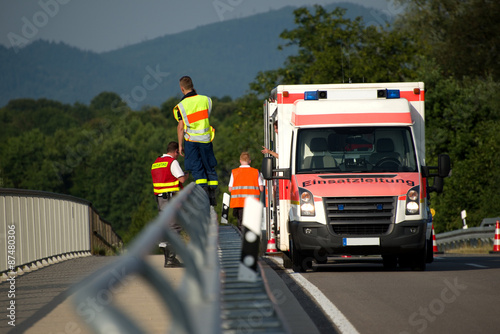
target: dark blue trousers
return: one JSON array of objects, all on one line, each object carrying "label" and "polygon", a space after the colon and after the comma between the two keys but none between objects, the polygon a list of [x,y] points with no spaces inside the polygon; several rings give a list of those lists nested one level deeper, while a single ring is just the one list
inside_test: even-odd
[{"label": "dark blue trousers", "polygon": [[204,143],[185,141],[184,144],[185,159],[184,163],[186,170],[190,171],[197,184],[203,187],[217,188],[218,184],[218,177],[215,168],[217,162],[213,151],[213,147],[212,143]]}]

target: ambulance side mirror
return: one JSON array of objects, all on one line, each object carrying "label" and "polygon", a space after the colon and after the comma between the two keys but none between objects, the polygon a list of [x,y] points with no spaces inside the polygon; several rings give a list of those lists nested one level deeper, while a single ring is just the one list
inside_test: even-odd
[{"label": "ambulance side mirror", "polygon": [[[289,168],[279,169],[273,169],[273,160],[275,160],[271,157],[264,157],[262,162],[262,166],[261,171],[264,178],[264,179],[268,180],[275,179],[290,179],[291,177],[291,173]],[[276,175],[273,174],[276,173]]]},{"label": "ambulance side mirror", "polygon": [[264,157],[262,162],[262,166],[261,171],[264,178],[264,179],[269,180],[271,180],[273,175],[273,158],[271,157]]},{"label": "ambulance side mirror", "polygon": [[442,178],[448,177],[451,169],[451,165],[450,158],[449,156],[445,154],[441,154],[438,158],[438,176]]},{"label": "ambulance side mirror", "polygon": [[435,192],[439,194],[443,192],[444,181],[442,177],[437,176],[435,177],[434,178],[434,182],[433,186],[428,188],[428,191],[431,192]]}]

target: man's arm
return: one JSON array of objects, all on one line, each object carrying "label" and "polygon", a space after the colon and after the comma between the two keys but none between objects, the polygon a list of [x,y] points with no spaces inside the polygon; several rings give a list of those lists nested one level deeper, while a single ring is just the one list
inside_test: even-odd
[{"label": "man's arm", "polygon": [[175,177],[182,183],[186,182],[188,178],[189,175],[187,171],[185,173],[180,166],[179,162],[176,160],[174,160],[171,165],[170,167],[170,171],[174,177]]},{"label": "man's arm", "polygon": [[233,182],[233,173],[231,172],[230,178],[228,186],[228,191],[231,192],[233,187],[232,188]]},{"label": "man's arm", "polygon": [[259,172],[258,180],[259,188],[259,189],[261,193],[264,191],[264,187],[265,183],[262,173]]},{"label": "man's arm", "polygon": [[184,175],[178,178],[178,179],[181,183],[185,183],[189,175],[188,172],[184,172]]},{"label": "man's arm", "polygon": [[264,154],[269,154],[276,158],[277,160],[279,157],[279,155],[275,152],[263,146],[262,145],[263,149],[263,150],[260,151]]},{"label": "man's arm", "polygon": [[179,152],[181,156],[184,156],[183,140],[184,138],[184,124],[183,120],[181,120],[178,122],[177,131],[178,140],[179,148]]}]

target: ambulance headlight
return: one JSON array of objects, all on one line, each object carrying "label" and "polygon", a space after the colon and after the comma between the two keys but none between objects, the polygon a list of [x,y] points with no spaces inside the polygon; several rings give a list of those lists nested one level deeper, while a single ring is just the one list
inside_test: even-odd
[{"label": "ambulance headlight", "polygon": [[315,216],[315,213],[314,198],[311,192],[301,188],[299,191],[300,197],[300,210],[301,216]]},{"label": "ambulance headlight", "polygon": [[409,215],[414,215],[419,214],[420,209],[420,205],[419,201],[420,197],[419,190],[419,186],[417,186],[412,188],[407,192],[406,201],[406,214]]},{"label": "ambulance headlight", "polygon": [[418,201],[419,196],[418,191],[414,190],[415,189],[411,189],[408,193],[408,198],[412,201]]},{"label": "ambulance headlight", "polygon": [[418,214],[419,210],[419,204],[416,202],[408,202],[406,208],[408,214]]}]

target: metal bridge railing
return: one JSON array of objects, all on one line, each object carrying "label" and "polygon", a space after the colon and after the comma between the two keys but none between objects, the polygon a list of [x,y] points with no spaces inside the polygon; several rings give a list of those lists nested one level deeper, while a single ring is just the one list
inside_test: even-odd
[{"label": "metal bridge railing", "polygon": [[88,201],[71,196],[41,191],[18,189],[0,188],[0,280],[6,279],[7,275],[17,275],[74,257],[87,256],[95,249],[107,249],[112,252],[121,243],[121,239],[113,230],[110,224],[104,221]]},{"label": "metal bridge railing", "polygon": [[[208,197],[201,187],[191,183],[171,200],[158,217],[147,225],[146,229],[140,234],[122,256],[103,271],[92,278],[90,282],[82,284],[78,289],[74,301],[77,306],[82,304],[89,298],[96,298],[105,293],[112,293],[112,282],[116,281],[116,272],[127,275],[138,275],[145,279],[157,293],[171,313],[173,320],[170,333],[219,333],[221,328],[220,285],[220,272],[218,254],[218,226],[213,208],[210,207]],[[144,259],[160,241],[168,241],[181,258],[185,267],[184,278],[180,287],[176,289],[154,268]],[[98,333],[144,333],[143,329],[114,304],[106,304],[89,325]],[[183,241],[179,235],[168,227],[172,221],[181,226],[188,236],[189,242]]]}]

